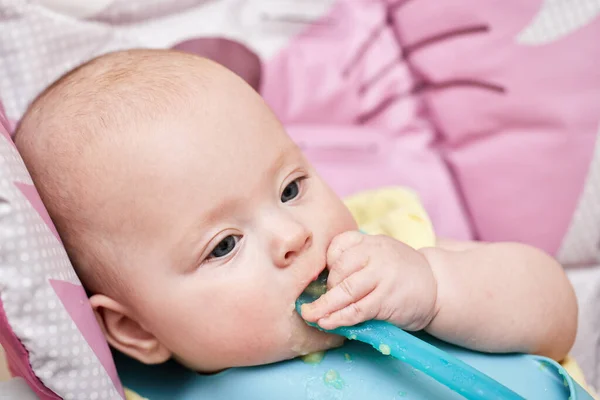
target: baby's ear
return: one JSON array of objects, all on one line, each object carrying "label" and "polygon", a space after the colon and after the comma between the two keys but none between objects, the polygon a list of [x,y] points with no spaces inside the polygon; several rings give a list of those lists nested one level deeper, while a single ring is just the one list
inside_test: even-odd
[{"label": "baby's ear", "polygon": [[158,364],[166,361],[171,358],[172,354],[152,333],[148,331],[135,319],[130,316],[132,313],[124,306],[118,302],[107,296],[96,294],[89,298],[96,317],[107,340],[112,347],[129,356],[145,364]]}]

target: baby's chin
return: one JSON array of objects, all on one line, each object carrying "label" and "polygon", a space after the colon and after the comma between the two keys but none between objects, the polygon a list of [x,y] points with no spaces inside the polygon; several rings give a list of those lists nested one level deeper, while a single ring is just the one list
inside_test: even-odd
[{"label": "baby's chin", "polygon": [[292,332],[289,342],[290,346],[289,348],[292,357],[302,356],[319,351],[323,351],[342,346],[344,342],[344,338],[341,336],[331,334],[320,331],[317,329],[309,326],[298,317],[299,323]]},{"label": "baby's chin", "polygon": [[[244,367],[269,364],[294,358],[317,352],[323,351],[342,346],[344,342],[344,338],[340,336],[326,333],[308,325],[295,313],[292,318],[288,317],[285,323],[278,329],[269,331],[275,335],[271,337],[267,334],[260,337],[261,340],[256,341],[254,346],[250,343],[246,346],[239,346],[234,349],[228,348],[226,354],[213,353],[214,357],[208,357],[212,361],[210,365],[203,363],[193,363],[183,357],[175,357],[179,362],[188,367],[204,374],[214,373],[232,367]],[[244,342],[243,338],[240,338],[240,343]]]}]

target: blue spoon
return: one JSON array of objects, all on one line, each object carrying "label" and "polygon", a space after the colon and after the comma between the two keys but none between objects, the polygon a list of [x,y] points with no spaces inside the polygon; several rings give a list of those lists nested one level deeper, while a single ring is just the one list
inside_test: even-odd
[{"label": "blue spoon", "polygon": [[[523,400],[523,398],[508,388],[486,375],[455,357],[387,322],[372,320],[350,327],[341,327],[331,330],[325,330],[316,324],[307,322],[311,326],[323,331],[343,336],[351,340],[357,340],[370,345],[385,355],[390,355],[404,362],[434,379],[469,400],[489,400],[493,399],[514,400]],[[327,274],[325,270],[301,295],[296,302],[296,310],[301,315],[301,305],[315,301],[324,292],[326,287]]]}]

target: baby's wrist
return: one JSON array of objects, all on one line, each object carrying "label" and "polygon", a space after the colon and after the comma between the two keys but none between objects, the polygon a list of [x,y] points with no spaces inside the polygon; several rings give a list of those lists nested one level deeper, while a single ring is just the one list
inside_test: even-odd
[{"label": "baby's wrist", "polygon": [[423,257],[426,262],[429,269],[434,289],[432,295],[433,297],[432,306],[422,329],[426,330],[433,324],[441,309],[442,298],[440,295],[440,281],[438,272],[435,267],[438,263],[431,261],[438,256],[436,254],[440,249],[433,247],[428,247],[417,250]]}]

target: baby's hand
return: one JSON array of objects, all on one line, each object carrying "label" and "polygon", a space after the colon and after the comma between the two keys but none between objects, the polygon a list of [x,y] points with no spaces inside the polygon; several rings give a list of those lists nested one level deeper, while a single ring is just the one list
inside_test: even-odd
[{"label": "baby's hand", "polygon": [[329,330],[342,326],[351,326],[367,320],[375,319],[388,321],[404,329],[413,331],[425,328],[435,316],[436,310],[437,286],[436,280],[427,260],[421,253],[390,237],[364,235],[358,232],[346,232],[335,237],[327,251],[327,264],[330,271],[327,284],[329,291],[312,303],[302,306],[302,315],[305,320],[318,323],[321,328]]}]

